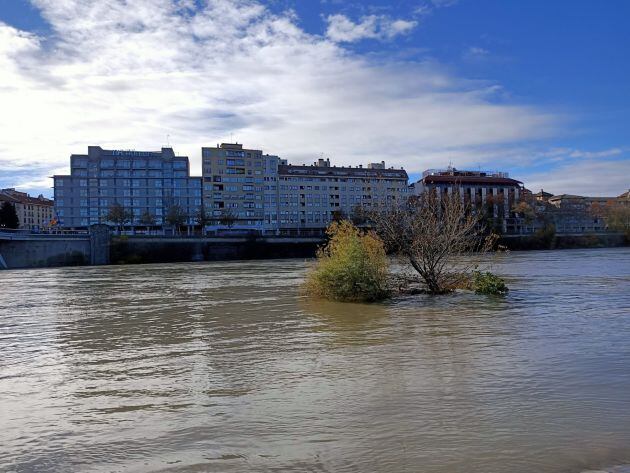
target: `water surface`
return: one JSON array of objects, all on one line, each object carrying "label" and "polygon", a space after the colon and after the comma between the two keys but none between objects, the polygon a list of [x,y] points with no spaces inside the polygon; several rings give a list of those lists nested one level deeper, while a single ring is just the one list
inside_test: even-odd
[{"label": "water surface", "polygon": [[0,471],[32,472],[87,471],[242,472],[246,471],[351,472],[579,472],[593,468],[622,472],[630,461],[630,248],[513,253],[500,257],[494,269],[506,277],[512,290],[505,299],[462,293],[442,297],[413,296],[376,306],[310,302],[298,293],[307,263],[297,260],[68,268],[0,272]]}]

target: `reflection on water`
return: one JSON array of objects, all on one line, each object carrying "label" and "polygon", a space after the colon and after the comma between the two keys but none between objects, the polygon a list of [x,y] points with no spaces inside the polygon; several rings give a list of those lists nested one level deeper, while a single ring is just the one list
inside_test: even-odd
[{"label": "reflection on water", "polygon": [[55,269],[1,272],[0,286],[0,471],[154,471],[501,472],[574,472],[602,468],[621,473],[630,460],[630,249],[609,249],[501,254],[495,270],[508,278],[512,291],[505,299],[462,293],[440,297],[416,296],[374,305],[346,304],[307,300],[297,290],[307,264],[297,260]]}]

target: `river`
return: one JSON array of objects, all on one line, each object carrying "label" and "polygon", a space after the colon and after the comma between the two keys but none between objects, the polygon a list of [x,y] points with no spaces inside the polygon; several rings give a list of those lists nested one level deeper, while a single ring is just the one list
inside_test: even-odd
[{"label": "river", "polygon": [[509,253],[498,257],[494,270],[506,277],[511,290],[505,298],[462,293],[438,297],[410,296],[374,306],[308,301],[299,293],[307,261],[287,260],[16,270],[0,272],[0,471],[31,472],[248,472],[511,472],[578,472],[597,469],[625,473],[630,463],[630,248]]}]

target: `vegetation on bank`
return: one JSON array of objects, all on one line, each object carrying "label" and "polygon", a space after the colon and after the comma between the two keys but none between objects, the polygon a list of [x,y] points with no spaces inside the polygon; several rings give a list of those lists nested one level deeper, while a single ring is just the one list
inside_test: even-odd
[{"label": "vegetation on bank", "polygon": [[[459,289],[469,289],[481,294],[505,294],[509,290],[501,278],[489,272],[482,272],[478,269],[487,257],[487,253],[495,248],[497,240],[496,234],[484,234],[483,215],[473,210],[458,194],[437,196],[431,192],[407,200],[403,205],[371,213],[363,225],[375,230],[362,230],[347,220],[332,223],[328,230],[329,242],[318,252],[316,265],[308,275],[305,285],[306,293],[312,295],[338,301],[376,301],[386,298],[393,292],[443,294]],[[409,274],[389,274],[386,252],[392,254],[411,270]]]},{"label": "vegetation on bank", "polygon": [[507,293],[509,289],[502,278],[492,273],[488,272],[474,271],[472,281],[472,288],[477,294],[496,295],[503,295]]},{"label": "vegetation on bank", "polygon": [[329,242],[318,251],[316,264],[307,276],[304,288],[306,293],[312,296],[338,301],[349,302],[373,302],[387,298],[390,294],[388,287],[388,260],[383,242],[372,232],[363,232],[348,221],[332,222],[327,231]]},{"label": "vegetation on bank", "polygon": [[485,232],[483,212],[477,211],[459,193],[447,194],[439,194],[428,192],[409,199],[402,205],[373,213],[371,219],[379,236],[383,239],[388,249],[415,272],[417,282],[423,284],[430,294],[444,294],[466,286],[473,273],[487,258],[486,254],[496,246],[497,235]]},{"label": "vegetation on bank", "polygon": [[17,229],[19,228],[19,219],[14,205],[9,202],[3,202],[0,206],[0,228]]}]

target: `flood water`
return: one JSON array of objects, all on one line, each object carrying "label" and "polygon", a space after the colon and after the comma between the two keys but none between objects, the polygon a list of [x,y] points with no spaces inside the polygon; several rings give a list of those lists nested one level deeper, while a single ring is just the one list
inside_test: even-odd
[{"label": "flood water", "polygon": [[206,472],[535,472],[629,471],[630,457],[630,248],[513,253],[499,257],[494,270],[506,277],[512,290],[505,299],[464,293],[437,297],[413,296],[374,306],[307,301],[298,291],[308,262],[292,260],[68,268],[0,272],[0,471],[33,472]]}]

